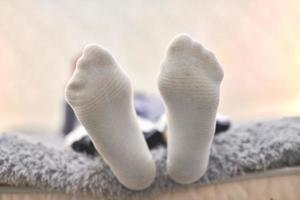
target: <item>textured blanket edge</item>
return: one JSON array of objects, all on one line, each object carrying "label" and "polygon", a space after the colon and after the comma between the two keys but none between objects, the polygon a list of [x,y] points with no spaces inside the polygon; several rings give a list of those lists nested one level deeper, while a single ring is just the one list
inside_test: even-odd
[{"label": "textured blanket edge", "polygon": [[276,169],[285,167],[296,166],[300,164],[300,118],[283,118],[283,119],[242,123],[238,124],[228,131],[215,137],[211,150],[210,161],[206,174],[197,182],[188,186],[178,185],[168,178],[166,171],[166,149],[161,147],[152,151],[153,158],[155,159],[157,166],[157,175],[154,183],[148,189],[138,192],[129,190],[125,188],[118,182],[100,156],[92,157],[74,152],[50,148],[41,143],[34,143],[12,135],[6,134],[0,136],[0,184],[6,184],[14,186],[26,186],[38,188],[50,191],[58,191],[70,193],[86,193],[101,197],[108,199],[119,199],[150,196],[163,192],[175,190],[188,187],[196,187],[200,185],[222,181],[235,177],[255,172],[260,172],[272,169]]}]

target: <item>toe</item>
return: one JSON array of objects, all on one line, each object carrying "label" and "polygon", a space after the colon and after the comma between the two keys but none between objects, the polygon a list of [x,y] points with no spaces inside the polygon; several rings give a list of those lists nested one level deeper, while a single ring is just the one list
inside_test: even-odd
[{"label": "toe", "polygon": [[203,62],[210,63],[214,65],[219,65],[217,61],[217,59],[214,53],[210,50],[206,48],[200,43],[196,41],[194,41],[192,45],[193,52],[195,56],[201,60]]},{"label": "toe", "polygon": [[114,59],[108,50],[96,44],[90,44],[86,46],[85,47],[83,51],[83,55],[81,59],[79,59],[78,64],[78,66],[87,66],[90,64],[96,64],[101,66],[105,66],[110,65],[113,63],[114,63]]},{"label": "toe", "polygon": [[101,57],[108,54],[108,50],[107,50],[104,48],[96,44],[89,44],[85,46],[83,51],[83,55],[90,58],[96,58],[100,56]]},{"label": "toe", "polygon": [[224,76],[224,73],[222,67],[214,53],[211,50],[204,48],[203,47],[202,52],[198,53],[196,52],[198,56],[198,58],[203,65],[202,66],[203,69],[206,70],[207,74],[210,74],[212,79],[213,79],[218,82],[222,81]]},{"label": "toe", "polygon": [[194,52],[199,53],[203,53],[201,52],[205,51],[205,49],[201,43],[197,41],[194,41],[192,45],[192,48]]},{"label": "toe", "polygon": [[89,65],[90,67],[90,61],[91,63],[90,59],[88,59],[82,55],[77,61],[76,64],[76,68],[80,69],[84,69],[88,67]]},{"label": "toe", "polygon": [[193,41],[192,48],[192,50],[197,57],[201,57],[203,59],[215,59],[215,57],[214,53],[210,50],[204,47],[201,43],[197,41]]},{"label": "toe", "polygon": [[69,81],[66,86],[65,91],[65,100],[70,103],[74,104],[76,103],[79,98],[80,100],[81,91],[83,91],[86,85],[86,79],[83,79],[83,78],[80,73],[78,75],[78,72],[75,72],[75,73]]},{"label": "toe", "polygon": [[86,83],[86,80],[81,76],[80,75],[82,74],[77,74],[73,76],[67,85],[67,89],[73,91],[77,91],[83,88]]},{"label": "toe", "polygon": [[176,52],[186,49],[190,48],[192,45],[193,41],[189,35],[187,34],[180,34],[178,35],[174,38],[170,44],[168,50],[169,48],[169,52]]}]

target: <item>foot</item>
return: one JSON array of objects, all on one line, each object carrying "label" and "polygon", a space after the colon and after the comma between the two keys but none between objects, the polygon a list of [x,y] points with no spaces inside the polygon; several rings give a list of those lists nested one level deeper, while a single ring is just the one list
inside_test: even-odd
[{"label": "foot", "polygon": [[208,164],[210,149],[215,130],[216,116],[219,100],[219,89],[223,76],[223,71],[214,54],[205,48],[199,43],[193,40],[187,35],[182,34],[176,37],[171,43],[167,51],[167,54],[162,64],[162,67],[158,82],[160,92],[165,102],[167,110],[168,130],[168,149],[167,170],[170,177],[178,183],[187,184],[194,182],[200,178],[205,172]]},{"label": "foot", "polygon": [[102,156],[120,182],[129,189],[140,190],[146,188],[153,182],[155,175],[155,165],[151,154],[143,137],[143,135],[138,126],[135,112],[133,106],[133,98],[130,80],[107,50],[97,45],[89,45],[84,49],[82,57],[78,60],[75,71],[66,88],[66,99],[76,113],[77,117],[89,134],[97,150]]}]

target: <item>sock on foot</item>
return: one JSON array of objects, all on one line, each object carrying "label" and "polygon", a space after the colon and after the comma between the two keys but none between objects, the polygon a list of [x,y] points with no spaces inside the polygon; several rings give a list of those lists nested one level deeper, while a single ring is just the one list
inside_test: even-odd
[{"label": "sock on foot", "polygon": [[159,76],[158,83],[160,91],[166,105],[168,126],[168,145],[167,168],[168,173],[171,178],[178,183],[187,184],[194,182],[200,178],[205,172],[208,164],[210,149],[215,130],[216,116],[219,100],[219,88],[223,75],[223,71],[214,54],[206,49],[199,43],[193,40],[185,34],[181,34],[174,39],[167,50],[166,56],[162,64],[161,72]]},{"label": "sock on foot", "polygon": [[154,180],[156,171],[155,165],[142,133],[138,125],[136,115],[133,106],[133,98],[131,84],[129,79],[108,51],[101,47],[96,45],[89,45],[84,49],[82,57],[78,60],[75,71],[66,88],[66,99],[76,113],[77,117],[89,134],[97,150],[112,170],[115,175],[121,183],[129,189],[140,190],[148,187]]}]

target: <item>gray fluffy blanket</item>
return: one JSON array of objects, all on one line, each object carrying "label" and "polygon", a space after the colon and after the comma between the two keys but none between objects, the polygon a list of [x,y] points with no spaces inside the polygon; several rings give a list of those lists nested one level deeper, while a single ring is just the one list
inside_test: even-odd
[{"label": "gray fluffy blanket", "polygon": [[[143,191],[137,192],[131,191],[125,188],[120,185],[107,166],[100,157],[90,157],[86,155],[73,152],[48,147],[41,143],[34,143],[9,134],[0,136],[0,184],[7,184],[15,186],[29,186],[54,191],[90,193],[100,197],[105,197],[109,199],[118,199],[129,197],[147,196],[168,190],[172,190],[184,187],[173,182],[167,177],[165,169],[166,149],[160,148],[151,151],[157,164],[157,176],[154,184],[149,188]],[[278,120],[273,120],[261,122],[250,122],[236,125],[228,131],[215,137],[211,152],[209,167],[205,175],[196,183],[192,185],[195,186],[229,179],[229,178],[260,171],[298,165],[300,164],[300,118],[286,118]]]}]

